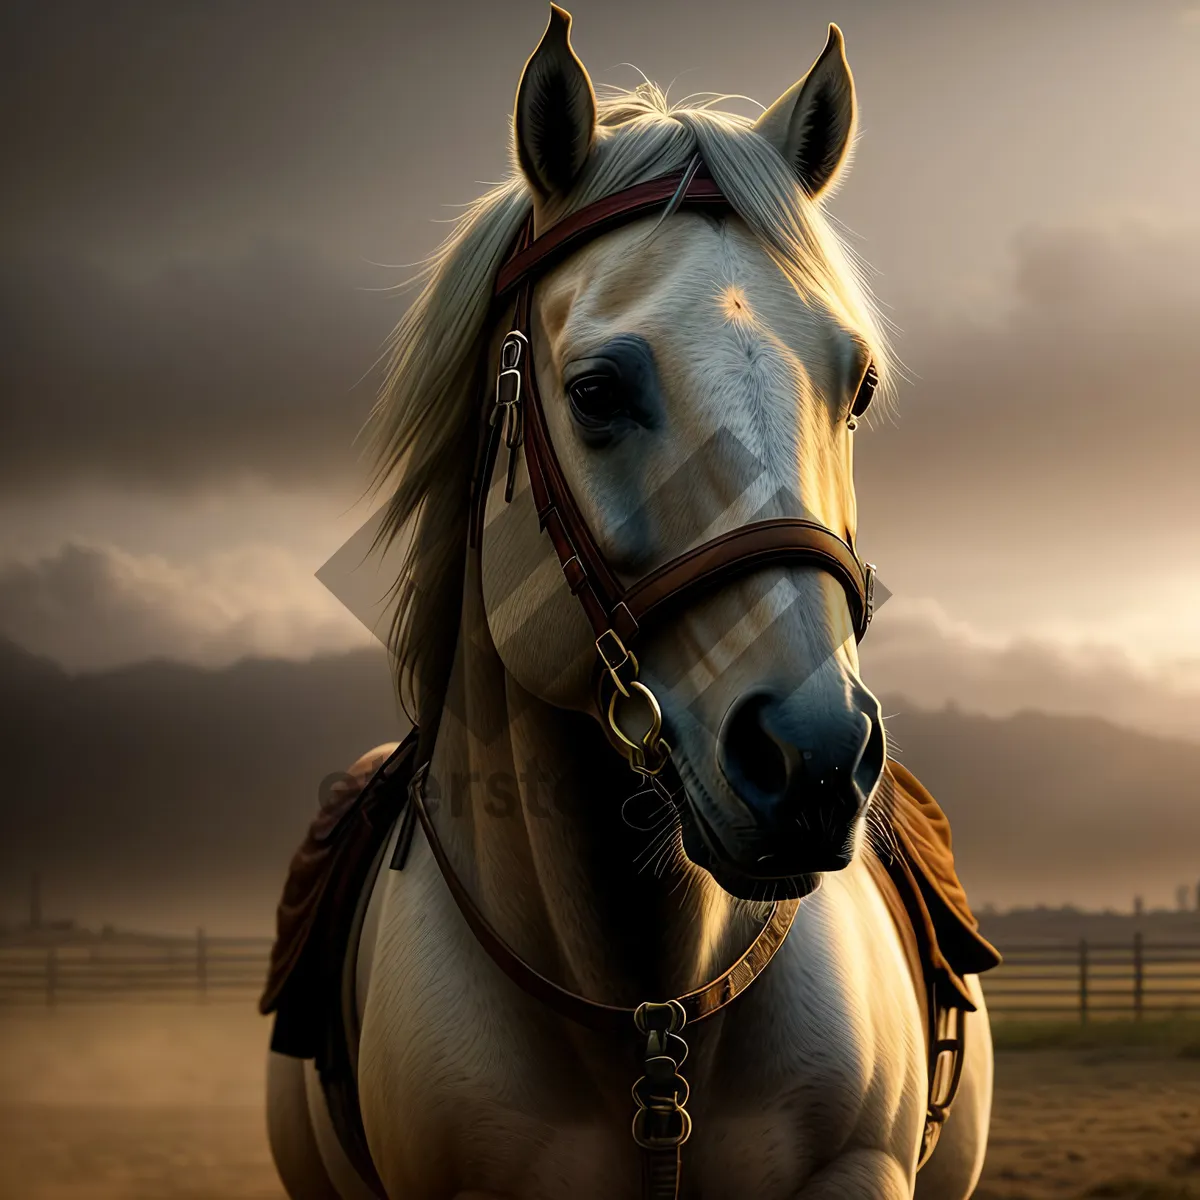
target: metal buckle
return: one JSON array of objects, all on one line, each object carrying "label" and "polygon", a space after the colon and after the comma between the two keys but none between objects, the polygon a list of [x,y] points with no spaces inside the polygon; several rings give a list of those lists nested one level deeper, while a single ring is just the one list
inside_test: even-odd
[{"label": "metal buckle", "polygon": [[[630,680],[628,686],[631,691],[623,693],[614,690],[608,702],[606,712],[609,729],[622,746],[622,750],[634,771],[641,775],[650,777],[660,775],[672,752],[670,745],[661,736],[663,722],[661,708],[655,696],[651,690],[635,678]],[[639,693],[651,712],[649,726],[638,741],[633,740],[620,726],[616,712],[617,704],[622,695],[631,699],[633,692]]]},{"label": "metal buckle", "polygon": [[872,563],[865,563],[866,578],[865,583],[866,594],[865,599],[866,605],[865,609],[863,630],[864,634],[869,627],[873,619],[875,604],[875,583],[877,567]]},{"label": "metal buckle", "polygon": [[637,674],[637,662],[614,630],[606,629],[595,641],[597,651],[614,684],[623,696],[628,698],[630,693],[619,674],[629,663],[633,664],[632,672],[635,679]]},{"label": "metal buckle", "polygon": [[653,1031],[674,1033],[685,1026],[687,1017],[686,1011],[680,1001],[672,999],[664,1003],[644,1002],[635,1009],[633,1016],[635,1026],[639,1033],[647,1035]]},{"label": "metal buckle", "polygon": [[[683,1107],[663,1112],[640,1107],[636,1112],[632,1124],[632,1136],[637,1145],[647,1150],[662,1149],[670,1149],[683,1145],[688,1139],[692,1131],[692,1123],[690,1115]],[[647,1132],[646,1125],[652,1113],[657,1119],[669,1121],[671,1126],[666,1134],[654,1135]]]},{"label": "metal buckle", "polygon": [[636,1144],[648,1150],[677,1148],[687,1141],[692,1131],[692,1120],[686,1108],[690,1092],[688,1081],[677,1072],[687,1057],[687,1045],[677,1033],[686,1025],[686,1010],[678,1000],[673,999],[664,1003],[644,1002],[635,1009],[633,1016],[635,1028],[647,1038],[643,1074],[632,1086],[631,1093],[636,1106],[632,1124],[632,1136]]},{"label": "metal buckle", "polygon": [[[499,367],[496,383],[495,400],[489,422],[495,424],[503,412],[504,422],[503,434],[506,447],[512,450],[521,443],[522,364],[528,345],[527,339],[520,331],[512,330],[506,337],[501,347]],[[511,395],[505,396],[506,384],[511,390]]]},{"label": "metal buckle", "polygon": [[503,439],[508,452],[504,497],[506,503],[512,500],[515,485],[516,451],[523,441],[522,396],[522,368],[528,344],[525,334],[513,329],[507,335],[501,347],[494,402],[489,420],[493,428],[503,413]]},{"label": "metal buckle", "polygon": [[506,336],[500,351],[500,366],[502,371],[518,369],[528,346],[528,340],[520,330],[513,329]]}]

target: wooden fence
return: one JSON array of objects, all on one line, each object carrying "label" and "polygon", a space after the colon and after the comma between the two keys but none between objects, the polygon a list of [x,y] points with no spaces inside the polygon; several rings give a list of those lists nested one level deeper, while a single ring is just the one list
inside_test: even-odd
[{"label": "wooden fence", "polygon": [[0,946],[0,1004],[37,1002],[52,1006],[64,1002],[128,999],[200,999],[227,997],[251,998],[264,985],[271,941],[267,938],[208,937],[202,929],[192,938],[161,937],[53,944],[45,946],[14,945]]},{"label": "wooden fence", "polygon": [[1125,941],[1028,944],[1001,946],[1005,964],[983,978],[989,1011],[1002,1018],[1079,1020],[1082,1024],[1092,1019],[1160,1017],[1200,1014],[1200,944],[1147,943],[1140,933]]},{"label": "wooden fence", "polygon": [[[194,938],[149,938],[37,947],[0,944],[0,1005],[34,1002],[51,1006],[68,1002],[123,999],[196,1000],[226,997],[250,1002],[263,984],[271,942],[265,938],[210,938],[200,929]],[[1147,943],[1137,934],[1126,942],[1033,943],[1003,947],[1005,965],[983,977],[989,1009],[997,1018],[1087,1020],[1117,1017],[1140,1018],[1200,1013],[1200,944]]]}]

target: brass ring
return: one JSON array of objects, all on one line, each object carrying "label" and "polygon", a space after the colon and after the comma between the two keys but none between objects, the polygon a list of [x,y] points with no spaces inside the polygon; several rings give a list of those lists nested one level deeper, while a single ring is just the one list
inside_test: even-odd
[{"label": "brass ring", "polygon": [[608,719],[610,728],[620,741],[630,748],[640,752],[645,748],[653,746],[661,733],[662,721],[661,710],[656,698],[646,686],[636,679],[630,681],[629,687],[641,693],[646,699],[651,711],[651,724],[645,735],[636,743],[621,729],[616,719],[616,704],[619,693],[614,691],[608,703]]}]

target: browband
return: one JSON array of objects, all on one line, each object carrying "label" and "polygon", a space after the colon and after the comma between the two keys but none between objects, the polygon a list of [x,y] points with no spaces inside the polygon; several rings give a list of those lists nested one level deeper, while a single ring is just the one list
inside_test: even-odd
[{"label": "browband", "polygon": [[[590,239],[666,204],[668,213],[683,205],[729,206],[697,153],[683,172],[638,185],[581,208],[536,238],[531,213],[495,283],[497,303],[516,293],[511,327],[501,346],[493,402],[472,475],[470,546],[481,547],[487,495],[501,438],[508,449],[505,500],[513,498],[517,453],[522,446],[539,526],[550,538],[565,579],[592,626],[600,665],[598,703],[610,742],[670,805],[684,789],[663,733],[662,709],[653,691],[639,679],[639,663],[631,647],[645,622],[658,618],[687,597],[718,586],[738,574],[774,564],[803,563],[820,567],[836,579],[845,592],[858,640],[864,635],[872,617],[874,568],[860,561],[852,546],[819,523],[795,516],[750,522],[680,554],[627,588],[615,575],[579,509],[553,447],[537,385],[532,346],[532,296],[536,278]],[[590,1000],[539,974],[507,946],[480,911],[448,862],[424,805],[422,776],[413,775],[408,826],[410,837],[414,812],[422,824],[436,860],[467,923],[493,959],[519,986],[560,1014],[592,1029],[635,1027],[646,1039],[645,1073],[631,1089],[637,1106],[631,1131],[642,1150],[644,1196],[678,1197],[681,1147],[691,1132],[687,1081],[677,1073],[688,1051],[679,1030],[724,1008],[760,975],[788,934],[800,902],[795,898],[774,904],[747,952],[721,976],[680,998],[627,1009]],[[636,695],[642,731],[629,734],[627,708]]]},{"label": "browband", "polygon": [[686,180],[677,204],[729,207],[729,203],[697,155],[684,171],[640,184],[595,201],[564,218],[539,237],[532,239],[532,214],[522,234],[518,248],[501,268],[496,278],[494,297],[502,300],[523,282],[549,269],[586,242],[629,221],[648,214],[674,198]]},{"label": "browband", "polygon": [[[612,570],[579,509],[552,444],[536,380],[532,349],[532,294],[537,278],[587,241],[628,221],[651,213],[663,205],[729,206],[697,154],[684,171],[640,184],[585,206],[535,238],[531,214],[496,279],[497,300],[516,292],[512,326],[501,347],[495,398],[479,449],[472,480],[470,544],[481,546],[487,495],[501,438],[508,449],[505,500],[512,500],[518,449],[522,446],[540,528],[549,536],[570,591],[577,597],[594,631],[599,658],[613,689],[607,706],[609,731],[635,770],[656,776],[669,759],[670,748],[661,737],[661,710],[651,691],[637,679],[638,661],[630,648],[645,622],[660,618],[685,599],[717,587],[739,575],[776,564],[805,564],[819,567],[834,577],[845,592],[857,641],[864,636],[873,616],[874,566],[861,561],[852,545],[818,522],[799,517],[780,517],[748,523],[682,553],[627,587]],[[634,690],[650,705],[652,725],[639,742],[630,741],[616,717],[617,698],[628,700]]]}]

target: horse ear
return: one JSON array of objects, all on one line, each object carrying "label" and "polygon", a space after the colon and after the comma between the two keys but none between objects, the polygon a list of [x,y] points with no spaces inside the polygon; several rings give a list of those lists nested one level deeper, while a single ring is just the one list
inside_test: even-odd
[{"label": "horse ear", "polygon": [[775,146],[795,172],[809,195],[816,197],[828,188],[840,171],[849,154],[856,121],[856,103],[853,79],[845,56],[843,35],[836,24],[830,24],[827,44],[807,75],[781,96],[756,122],[754,129]]},{"label": "horse ear", "polygon": [[551,16],[543,37],[524,68],[516,99],[514,126],[516,148],[520,166],[531,185],[542,198],[568,193],[588,157],[595,135],[596,105],[591,79],[570,45],[571,15],[552,3]]}]

